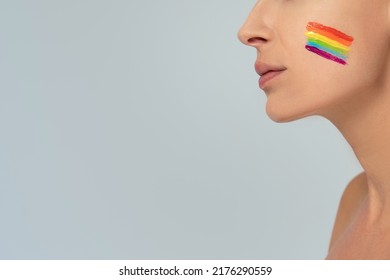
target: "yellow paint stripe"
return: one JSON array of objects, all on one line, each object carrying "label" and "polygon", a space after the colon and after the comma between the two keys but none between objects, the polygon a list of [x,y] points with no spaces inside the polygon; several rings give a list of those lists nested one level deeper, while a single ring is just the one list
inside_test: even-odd
[{"label": "yellow paint stripe", "polygon": [[309,31],[304,34],[309,38],[314,40],[318,40],[326,43],[332,46],[342,49],[346,51],[349,51],[350,49],[349,47],[342,44],[336,41],[329,39],[329,38],[314,32]]}]

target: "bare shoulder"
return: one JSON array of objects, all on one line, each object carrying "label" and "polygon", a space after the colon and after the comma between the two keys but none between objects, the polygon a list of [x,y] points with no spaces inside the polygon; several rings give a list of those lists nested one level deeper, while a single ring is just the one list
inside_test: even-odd
[{"label": "bare shoulder", "polygon": [[367,184],[366,175],[364,171],[354,177],[348,184],[345,189],[341,198],[338,209],[332,233],[329,249],[332,247],[335,242],[346,229],[350,223],[361,203],[367,194]]}]

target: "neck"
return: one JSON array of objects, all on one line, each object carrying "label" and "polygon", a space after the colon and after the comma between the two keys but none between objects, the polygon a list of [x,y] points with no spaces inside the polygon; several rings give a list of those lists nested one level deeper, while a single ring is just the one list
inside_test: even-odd
[{"label": "neck", "polygon": [[367,220],[368,224],[379,223],[390,226],[390,185],[390,86],[384,87],[380,90],[376,89],[369,92],[363,93],[359,96],[354,96],[354,100],[348,103],[348,108],[338,108],[326,117],[338,128],[352,148],[365,172],[367,178],[368,192],[366,208]]}]

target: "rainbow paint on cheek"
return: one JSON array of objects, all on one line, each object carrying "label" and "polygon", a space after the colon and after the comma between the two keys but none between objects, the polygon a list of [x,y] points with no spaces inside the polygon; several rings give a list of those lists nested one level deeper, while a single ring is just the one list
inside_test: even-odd
[{"label": "rainbow paint on cheek", "polygon": [[307,43],[305,47],[307,50],[327,59],[334,61],[343,65],[347,64],[346,60],[347,60],[351,45],[354,39],[350,36],[330,27],[314,22],[309,22],[307,25],[305,34],[307,37]]}]

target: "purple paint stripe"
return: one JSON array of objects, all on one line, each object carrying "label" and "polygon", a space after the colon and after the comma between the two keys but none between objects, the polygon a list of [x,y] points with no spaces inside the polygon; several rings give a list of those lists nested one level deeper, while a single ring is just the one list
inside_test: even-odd
[{"label": "purple paint stripe", "polygon": [[306,45],[305,48],[310,51],[317,54],[318,55],[327,59],[334,61],[343,65],[345,65],[347,64],[345,60],[339,58],[331,54],[319,49],[315,47]]}]

